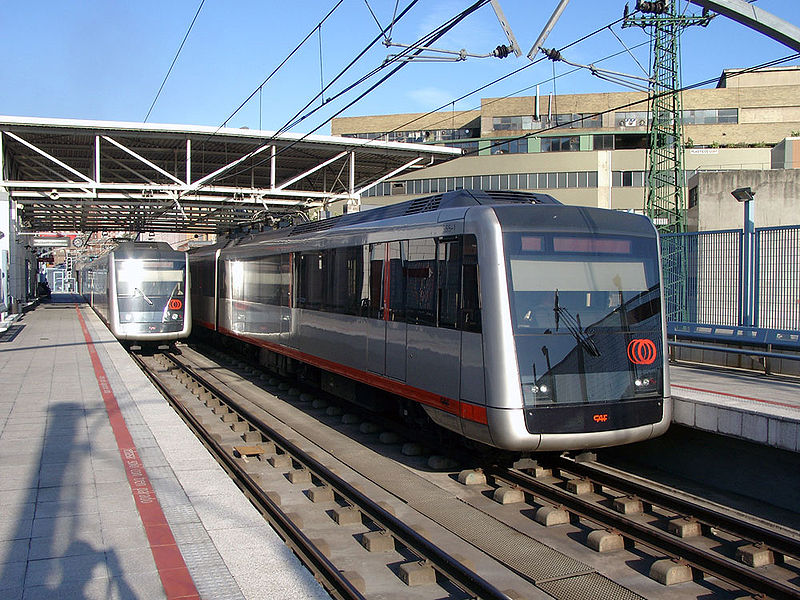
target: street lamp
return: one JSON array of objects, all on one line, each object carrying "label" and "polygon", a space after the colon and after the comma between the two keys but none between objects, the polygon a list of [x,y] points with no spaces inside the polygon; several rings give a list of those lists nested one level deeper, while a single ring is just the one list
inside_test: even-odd
[{"label": "street lamp", "polygon": [[731,192],[732,196],[739,202],[744,204],[743,245],[740,284],[740,323],[746,327],[754,327],[755,298],[754,289],[754,209],[753,203],[755,192],[749,187],[741,187]]}]

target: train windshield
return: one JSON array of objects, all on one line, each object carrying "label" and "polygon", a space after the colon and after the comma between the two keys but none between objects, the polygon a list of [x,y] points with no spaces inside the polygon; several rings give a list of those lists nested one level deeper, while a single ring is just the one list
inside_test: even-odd
[{"label": "train windshield", "polygon": [[525,404],[531,407],[559,404],[605,402],[658,395],[662,390],[660,277],[656,242],[654,238],[509,232],[505,236],[512,317]]},{"label": "train windshield", "polygon": [[165,320],[176,321],[182,319],[186,277],[184,261],[136,259],[122,259],[115,261],[117,294],[121,322],[161,322]]}]

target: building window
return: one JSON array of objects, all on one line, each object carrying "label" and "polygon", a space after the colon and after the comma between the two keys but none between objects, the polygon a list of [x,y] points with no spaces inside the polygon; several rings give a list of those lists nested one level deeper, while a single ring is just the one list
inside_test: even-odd
[{"label": "building window", "polygon": [[644,187],[645,175],[645,171],[612,171],[612,187]]},{"label": "building window", "polygon": [[500,154],[505,154],[528,153],[528,141],[526,137],[522,139],[516,139],[501,143],[494,142],[491,148],[491,152],[493,155]]},{"label": "building window", "polygon": [[702,124],[738,123],[738,109],[701,109],[699,110],[686,110],[682,111],[682,122],[689,125]]},{"label": "building window", "polygon": [[648,125],[650,121],[649,112],[647,111],[629,111],[625,112],[619,112],[615,113],[615,124],[619,127],[644,127]]},{"label": "building window", "polygon": [[569,136],[567,137],[545,137],[541,138],[541,152],[547,152],[576,151],[580,151],[580,145],[579,136]]},{"label": "building window", "polygon": [[698,205],[698,185],[689,189],[688,196],[688,208],[692,208]]},{"label": "building window", "polygon": [[595,151],[604,150],[614,150],[614,135],[593,135],[593,148]]},{"label": "building window", "polygon": [[525,115],[527,116],[507,116],[493,117],[492,122],[492,128],[496,131],[516,131],[537,129],[541,128],[541,122],[534,120],[532,116]]}]

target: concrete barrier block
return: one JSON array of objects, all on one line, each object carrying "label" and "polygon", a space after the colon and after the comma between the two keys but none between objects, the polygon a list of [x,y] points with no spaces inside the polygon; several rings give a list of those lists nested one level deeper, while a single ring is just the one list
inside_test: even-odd
[{"label": "concrete barrier block", "polygon": [[294,484],[303,483],[309,483],[311,480],[311,476],[310,472],[304,469],[299,469],[291,471],[287,474],[287,478],[290,482]]},{"label": "concrete barrier block", "polygon": [[285,454],[278,454],[268,458],[267,461],[272,467],[277,468],[283,468],[290,467],[292,463],[289,455]]},{"label": "concrete barrier block", "polygon": [[391,535],[384,531],[374,531],[363,534],[360,541],[363,547],[370,552],[390,552],[395,550],[394,538]]},{"label": "concrete barrier block", "polygon": [[582,479],[572,479],[567,482],[566,486],[566,490],[577,495],[583,495],[591,493],[593,490],[593,484],[589,481]]},{"label": "concrete barrier block", "polygon": [[512,488],[503,486],[496,489],[493,495],[493,499],[497,502],[504,505],[508,504],[524,502],[524,495],[523,491],[517,488]]},{"label": "concrete barrier block", "polygon": [[586,542],[588,547],[598,552],[603,553],[624,549],[624,540],[621,535],[604,530],[594,530],[588,534]]},{"label": "concrete barrier block", "polygon": [[333,502],[334,498],[333,490],[329,487],[325,486],[310,488],[307,493],[310,500],[315,503],[328,502]]},{"label": "concrete barrier block", "polygon": [[696,537],[702,535],[702,528],[700,523],[694,520],[682,517],[670,521],[667,526],[668,532],[676,536],[681,538]]},{"label": "concrete barrier block", "polygon": [[767,565],[774,564],[774,556],[772,551],[767,547],[755,545],[747,545],[738,548],[736,552],[736,559],[743,563],[753,567],[761,567]]},{"label": "concrete barrier block", "polygon": [[548,506],[543,506],[536,511],[534,518],[537,522],[547,527],[570,523],[570,519],[569,514],[564,510],[556,507]]},{"label": "concrete barrier block", "polygon": [[472,469],[468,469],[460,472],[458,476],[458,481],[463,485],[486,485],[486,475],[481,471]]},{"label": "concrete barrier block", "polygon": [[334,509],[332,515],[335,522],[341,526],[358,525],[362,524],[361,514],[358,510],[352,507],[339,507]]},{"label": "concrete barrier block", "polygon": [[630,497],[622,497],[614,499],[613,503],[613,508],[614,510],[623,514],[639,514],[643,512],[643,504],[638,498]]},{"label": "concrete barrier block", "polygon": [[668,586],[687,582],[692,580],[692,571],[690,566],[676,562],[671,559],[663,559],[654,562],[650,569],[649,575],[651,579]]},{"label": "concrete barrier block", "polygon": [[400,579],[410,587],[426,585],[431,585],[435,583],[435,573],[432,567],[426,563],[417,561],[403,564],[399,566],[399,573]]}]

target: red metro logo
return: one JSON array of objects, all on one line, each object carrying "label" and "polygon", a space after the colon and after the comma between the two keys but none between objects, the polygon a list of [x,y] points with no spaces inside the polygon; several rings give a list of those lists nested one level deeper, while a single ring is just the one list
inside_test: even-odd
[{"label": "red metro logo", "polygon": [[634,339],[628,344],[627,351],[628,358],[633,364],[642,365],[650,365],[655,361],[657,354],[657,349],[655,343],[648,339]]}]

